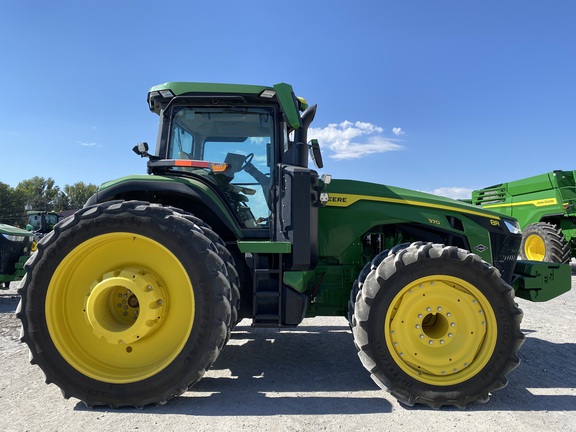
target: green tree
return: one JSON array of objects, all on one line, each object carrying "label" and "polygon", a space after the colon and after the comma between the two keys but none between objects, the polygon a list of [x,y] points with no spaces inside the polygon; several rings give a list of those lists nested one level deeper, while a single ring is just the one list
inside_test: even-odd
[{"label": "green tree", "polygon": [[3,223],[11,225],[22,225],[25,220],[24,204],[25,205],[24,197],[17,193],[12,187],[7,184],[0,182],[0,223]]},{"label": "green tree", "polygon": [[23,196],[27,207],[33,210],[45,210],[47,211],[54,210],[54,205],[60,193],[60,188],[55,185],[55,181],[51,178],[46,178],[36,176],[28,180],[25,180],[19,183],[16,188],[16,192]]},{"label": "green tree", "polygon": [[14,189],[7,184],[0,182],[0,223],[5,223],[13,225],[26,223],[27,216],[25,210],[53,211],[60,212],[65,210],[78,209],[84,206],[89,197],[97,191],[98,186],[90,183],[78,182],[71,185],[65,185],[63,189],[55,185],[55,181],[51,178],[35,177],[21,181]]},{"label": "green tree", "polygon": [[82,208],[90,196],[91,196],[98,190],[98,186],[91,184],[86,184],[83,182],[78,182],[72,185],[64,185],[64,193],[68,200],[68,209],[77,209]]},{"label": "green tree", "polygon": [[66,193],[62,191],[60,191],[54,201],[53,206],[53,210],[57,212],[59,212],[70,209],[69,199]]}]

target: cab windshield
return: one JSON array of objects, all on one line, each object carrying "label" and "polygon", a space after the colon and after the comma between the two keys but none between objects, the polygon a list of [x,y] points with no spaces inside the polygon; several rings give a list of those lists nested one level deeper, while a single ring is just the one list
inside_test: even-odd
[{"label": "cab windshield", "polygon": [[175,107],[166,159],[186,159],[210,162],[214,164],[227,164],[225,172],[218,172],[209,168],[178,168],[207,177],[222,190],[234,209],[242,225],[247,228],[266,227],[270,213],[270,180],[272,161],[271,151],[274,135],[274,114],[272,109],[251,107],[222,107],[218,108],[190,107]]}]

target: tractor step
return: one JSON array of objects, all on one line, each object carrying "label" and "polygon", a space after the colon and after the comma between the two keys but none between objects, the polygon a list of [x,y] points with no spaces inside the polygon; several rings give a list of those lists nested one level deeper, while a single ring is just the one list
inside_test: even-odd
[{"label": "tractor step", "polygon": [[259,255],[254,258],[253,262],[255,266],[253,273],[253,326],[262,327],[278,327],[282,325],[281,313],[282,307],[282,300],[281,259],[278,253],[276,256],[265,256]]},{"label": "tractor step", "polygon": [[278,253],[268,254],[250,254],[246,253],[246,260],[252,270],[253,278],[253,327],[290,327],[297,326],[305,318],[308,301],[308,296],[304,293],[299,292],[283,283],[283,255]]}]

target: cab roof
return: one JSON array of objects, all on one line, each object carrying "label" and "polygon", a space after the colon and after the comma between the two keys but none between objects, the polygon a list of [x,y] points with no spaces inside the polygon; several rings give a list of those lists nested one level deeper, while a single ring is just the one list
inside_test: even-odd
[{"label": "cab roof", "polygon": [[285,83],[281,83],[269,86],[238,84],[213,83],[191,82],[167,82],[152,87],[149,91],[147,99],[150,110],[159,115],[163,107],[173,98],[179,96],[188,96],[218,95],[230,97],[239,96],[274,101],[280,104],[287,119],[293,128],[297,128],[301,126],[299,112],[305,110],[308,106],[307,102],[302,98],[296,98],[291,85]]}]

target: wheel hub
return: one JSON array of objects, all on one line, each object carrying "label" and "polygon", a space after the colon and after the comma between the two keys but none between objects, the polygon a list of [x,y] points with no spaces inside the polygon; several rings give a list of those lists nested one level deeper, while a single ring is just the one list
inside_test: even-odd
[{"label": "wheel hub", "polygon": [[394,351],[401,361],[417,375],[425,374],[435,376],[455,374],[471,365],[483,343],[486,332],[486,322],[483,311],[477,299],[470,293],[456,288],[453,283],[435,280],[419,283],[406,289],[403,296],[396,302],[395,310],[389,325],[389,335]]},{"label": "wheel hub", "polygon": [[537,235],[529,235],[525,242],[525,248],[524,252],[528,259],[538,261],[543,261],[546,254],[546,247],[545,243],[543,239]]},{"label": "wheel hub", "polygon": [[128,268],[105,273],[100,280],[93,283],[85,301],[84,308],[85,316],[95,335],[111,344],[120,345],[133,343],[144,338],[153,332],[161,321],[165,311],[166,297],[164,290],[152,275],[144,273],[132,268]]}]

